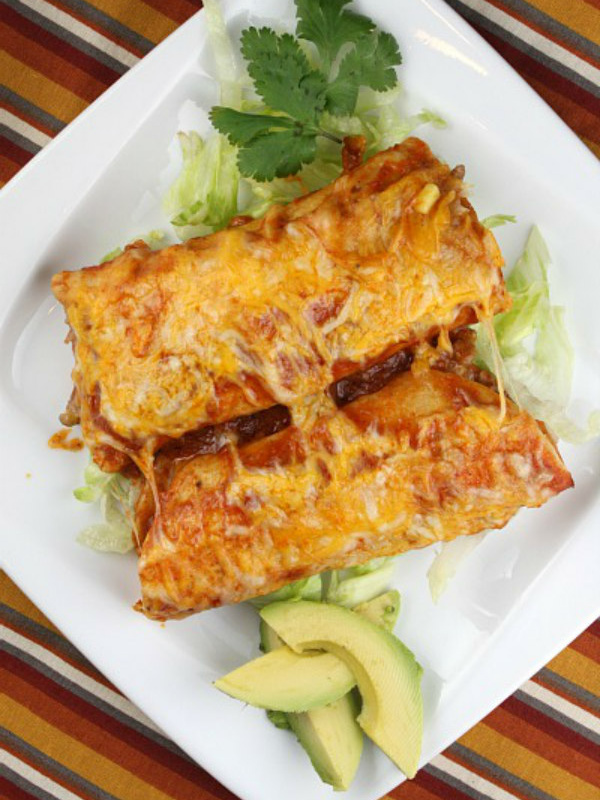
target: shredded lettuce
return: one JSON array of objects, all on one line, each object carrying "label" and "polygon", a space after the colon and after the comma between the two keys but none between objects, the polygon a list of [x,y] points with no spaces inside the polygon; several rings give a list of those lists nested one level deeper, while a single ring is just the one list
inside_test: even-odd
[{"label": "shredded lettuce", "polygon": [[517,219],[515,215],[501,214],[496,214],[487,217],[481,220],[481,224],[485,227],[489,229],[501,226],[507,223],[516,223]]},{"label": "shredded lettuce", "polygon": [[[164,246],[165,234],[162,230],[153,230],[146,234],[141,236],[137,236],[131,241],[135,241],[141,239],[146,242],[150,248],[154,250],[159,249]],[[104,255],[99,262],[101,264],[112,260],[124,252],[123,247],[119,246]]]},{"label": "shredded lettuce", "polygon": [[451,580],[455,575],[459,567],[464,560],[486,536],[487,532],[458,537],[451,541],[441,543],[441,548],[431,565],[427,573],[430,592],[433,602],[437,603],[441,596],[446,590]]},{"label": "shredded lettuce", "polygon": [[135,531],[133,520],[133,505],[135,498],[131,482],[119,473],[105,473],[92,462],[84,470],[85,485],[74,490],[74,496],[82,502],[91,503],[100,501],[100,508],[104,521],[88,526],[81,531],[77,538],[78,542],[99,551],[125,553],[133,549],[134,545],[133,538]]},{"label": "shredded lettuce", "polygon": [[[574,354],[564,322],[564,309],[551,303],[547,270],[550,264],[550,256],[545,242],[538,228],[532,227],[523,253],[508,277],[506,285],[513,299],[513,306],[510,311],[496,316],[493,322],[502,362],[502,376],[508,392],[514,401],[544,423],[560,438],[573,443],[582,443],[600,434],[600,410],[592,411],[583,429],[568,418],[566,411],[570,399]],[[477,350],[480,361],[489,369],[493,368],[492,344],[483,326],[478,325]]]},{"label": "shredded lettuce", "polygon": [[327,590],[325,598],[326,602],[338,604],[350,608],[374,598],[386,590],[389,586],[395,568],[394,559],[376,559],[376,562],[386,562],[384,563],[377,563],[369,570],[364,571],[366,566],[333,572]]},{"label": "shredded lettuce", "polygon": [[290,583],[277,590],[266,595],[257,597],[247,601],[256,608],[259,609],[271,603],[286,600],[292,601],[301,599],[310,600],[320,600],[322,593],[321,575],[315,575],[308,578]]},{"label": "shredded lettuce", "polygon": [[213,133],[204,141],[196,132],[178,134],[183,160],[181,172],[164,198],[163,205],[179,235],[183,239],[206,234],[225,227],[238,210],[238,192],[240,176],[237,164],[237,151],[221,134]]}]

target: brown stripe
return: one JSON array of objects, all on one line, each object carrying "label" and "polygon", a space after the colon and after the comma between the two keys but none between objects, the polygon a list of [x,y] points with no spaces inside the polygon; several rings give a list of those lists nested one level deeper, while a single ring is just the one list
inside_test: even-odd
[{"label": "brown stripe", "polygon": [[[569,52],[593,66],[598,66],[598,59],[583,49],[577,47],[568,36],[570,29],[568,28],[564,29],[564,36],[560,36],[551,28],[540,24],[533,18],[531,14],[522,13],[520,3],[518,10],[515,4],[503,2],[500,0],[486,0],[486,3],[494,6],[505,13],[510,17],[520,22],[546,39],[560,46]],[[528,9],[528,5],[524,3],[522,9],[525,13]],[[534,45],[530,45],[531,49],[536,49]],[[514,36],[519,36],[515,32]]]},{"label": "brown stripe", "polygon": [[13,782],[9,781],[0,774],[0,797],[5,798],[5,800],[36,800],[35,797],[14,784]]},{"label": "brown stripe", "polygon": [[564,770],[572,773],[591,784],[598,780],[598,763],[600,763],[600,749],[587,739],[553,720],[534,708],[521,702],[514,697],[510,697],[497,709],[486,718],[486,724]]},{"label": "brown stripe", "polygon": [[75,93],[91,102],[112,83],[117,80],[120,74],[18,14],[6,7],[0,27],[0,32],[8,52],[28,66],[43,72],[47,77],[60,83]]},{"label": "brown stripe", "polygon": [[29,599],[9,577],[6,573],[0,570],[0,595],[3,603],[48,629],[60,635],[60,632],[34,604]]},{"label": "brown stripe", "polygon": [[567,649],[558,654],[548,665],[549,669],[565,677],[575,683],[582,685],[587,691],[600,696],[600,671],[592,660],[572,649]]},{"label": "brown stripe", "polygon": [[145,4],[166,15],[172,20],[178,24],[182,24],[202,7],[201,1],[196,3],[189,0],[168,0],[168,3],[163,0],[144,0]]},{"label": "brown stripe", "polygon": [[4,99],[0,97],[0,108],[1,108],[7,111],[51,138],[55,135],[55,131],[50,128],[26,113],[21,109],[15,107]]},{"label": "brown stripe", "polygon": [[[81,786],[75,785],[79,783],[74,775],[72,780],[68,781],[54,771],[48,769],[47,764],[40,759],[33,758],[26,752],[13,746],[10,742],[4,742],[3,746],[6,751],[10,753],[32,769],[66,789],[76,794],[85,800],[98,800],[97,795],[85,791]],[[66,771],[68,775],[71,771]]]},{"label": "brown stripe", "polygon": [[[600,100],[594,97],[579,87],[558,75],[516,48],[480,27],[479,32],[521,75],[528,82],[533,85],[534,81],[551,89],[554,95],[558,95],[564,98],[569,98],[571,105],[588,114],[593,132],[588,131],[584,134],[596,141],[600,141]],[[577,125],[581,121],[579,117],[573,117],[569,116],[563,119],[579,134]]]},{"label": "brown stripe", "polygon": [[156,44],[176,29],[177,25],[164,14],[150,8],[140,0],[133,2],[129,0],[88,0],[90,5],[104,12],[109,16],[117,19],[122,24]]},{"label": "brown stripe", "polygon": [[72,666],[92,679],[117,693],[121,694],[91,663],[61,636],[50,632],[45,636],[43,630],[36,630],[34,626],[26,626],[18,624],[18,619],[6,617],[0,606],[0,620],[2,624],[30,641],[37,644],[58,657],[64,662]]},{"label": "brown stripe", "polygon": [[[49,722],[34,709],[20,705],[10,695],[0,709],[0,715],[6,715],[11,721],[11,726],[17,736],[23,739],[37,749],[45,751],[51,758],[65,765],[66,768],[107,792],[121,798],[138,798],[146,800],[172,800],[184,796],[178,793],[179,784],[176,775],[172,775],[168,791],[164,792],[154,786],[145,776],[154,774],[154,770],[148,762],[141,765],[131,758],[124,766],[111,760],[100,748],[93,748],[73,730],[68,733],[63,732],[62,728]],[[209,800],[215,800],[212,796],[208,795]],[[188,784],[188,800],[190,789]]]},{"label": "brown stripe", "polygon": [[573,704],[597,716],[600,708],[600,698],[590,692],[587,692],[580,684],[572,682],[546,668],[545,668],[532,679],[537,684],[544,687]]},{"label": "brown stripe", "polygon": [[3,136],[0,136],[1,149],[3,156],[9,159],[20,168],[32,157],[32,154],[26,151]]},{"label": "brown stripe", "polygon": [[570,647],[588,658],[593,660],[600,664],[600,638],[593,635],[591,631],[586,631],[570,644]]},{"label": "brown stripe", "polygon": [[140,58],[147,54],[152,47],[151,42],[145,47],[140,46],[138,36],[128,37],[123,35],[119,35],[113,27],[108,25],[103,25],[95,19],[93,15],[85,15],[82,11],[85,6],[61,0],[45,0],[49,3],[101,35]]},{"label": "brown stripe", "polygon": [[[106,757],[120,767],[132,770],[137,774],[148,776],[148,782],[161,792],[170,792],[174,798],[186,799],[198,778],[197,767],[190,761],[166,750],[135,731],[126,727],[75,695],[69,692],[19,660],[3,654],[3,681],[9,695],[23,706],[87,747]],[[230,793],[218,795],[224,800],[236,800]],[[203,773],[202,782],[210,785],[211,781]]]},{"label": "brown stripe", "polygon": [[471,800],[470,796],[441,780],[427,771],[427,766],[419,771],[414,781],[405,783],[390,792],[390,796],[396,800],[406,800],[404,793],[405,787],[412,786],[415,782],[422,789],[428,793],[425,797],[440,800]]},{"label": "brown stripe", "polygon": [[520,726],[513,726],[510,736],[502,735],[488,724],[489,716],[485,722],[480,724],[459,739],[461,744],[494,763],[501,759],[503,768],[519,778],[558,800],[597,800],[597,793],[595,788],[572,773],[557,766],[551,761],[537,754],[534,750],[522,745],[514,734],[514,728]]},{"label": "brown stripe", "polygon": [[472,772],[476,775],[503,789],[520,800],[532,800],[532,794],[529,787],[525,786],[523,781],[515,779],[509,783],[504,771],[498,764],[502,762],[501,753],[497,753],[494,764],[478,755],[471,750],[455,742],[443,755]]},{"label": "brown stripe", "polygon": [[0,136],[0,188],[4,186],[20,169],[21,165],[8,158],[4,153],[4,138]]},{"label": "brown stripe", "polygon": [[600,0],[552,0],[527,0],[531,5],[555,19],[578,34],[600,45],[600,16],[594,12],[594,8],[600,10]]}]

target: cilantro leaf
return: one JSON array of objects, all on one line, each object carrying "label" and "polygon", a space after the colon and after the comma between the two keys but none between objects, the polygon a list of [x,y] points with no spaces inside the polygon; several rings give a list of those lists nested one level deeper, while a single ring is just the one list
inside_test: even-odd
[{"label": "cilantro leaf", "polygon": [[351,115],[354,111],[360,86],[367,86],[377,91],[392,89],[398,81],[394,67],[402,62],[397,42],[390,33],[378,32],[361,37],[353,48],[341,61],[337,75],[327,88],[326,109],[334,115]]},{"label": "cilantro leaf", "polygon": [[315,124],[324,107],[327,82],[325,76],[317,70],[312,69],[297,40],[289,34],[278,35],[271,29],[264,27],[260,29],[252,27],[243,31],[241,39],[242,54],[248,62],[248,71],[254,82],[256,90],[268,106],[275,110],[284,112],[302,123]]},{"label": "cilantro leaf", "polygon": [[217,130],[228,137],[231,144],[240,145],[246,145],[258,135],[278,130],[296,128],[297,124],[290,117],[247,113],[220,106],[214,106],[209,115],[212,123]]},{"label": "cilantro leaf", "polygon": [[303,165],[314,160],[316,153],[316,134],[307,135],[299,128],[295,130],[274,131],[259,135],[238,151],[238,163],[241,173],[258,181],[269,181],[276,177],[283,177],[298,173]]},{"label": "cilantro leaf", "polygon": [[342,45],[355,42],[362,36],[374,30],[375,24],[366,16],[343,9],[351,0],[295,0],[298,20],[296,35],[315,44],[323,62],[324,69],[327,73]]}]

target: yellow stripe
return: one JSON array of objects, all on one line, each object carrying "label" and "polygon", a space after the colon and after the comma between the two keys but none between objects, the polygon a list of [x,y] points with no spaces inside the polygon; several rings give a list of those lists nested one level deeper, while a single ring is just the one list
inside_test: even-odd
[{"label": "yellow stripe", "polygon": [[[12,699],[7,697],[2,704],[0,712],[0,719],[3,725],[17,736],[93,784],[116,797],[131,798],[144,798],[144,800],[172,800],[172,795],[164,793],[79,741],[67,735]],[[140,769],[133,762],[132,769]]]},{"label": "yellow stripe", "polygon": [[544,12],[566,27],[572,30],[587,39],[600,45],[600,11],[583,0],[570,0],[566,2],[562,0],[528,0],[529,4]]},{"label": "yellow stripe", "polygon": [[90,4],[152,42],[156,44],[178,27],[177,23],[152,7],[147,5],[139,0],[91,0]]},{"label": "yellow stripe", "polygon": [[60,85],[49,79],[42,74],[4,52],[0,52],[0,71],[6,86],[16,94],[21,96],[61,120],[68,123],[87,107],[88,103]]},{"label": "yellow stripe", "polygon": [[581,653],[571,648],[567,648],[556,656],[548,665],[549,669],[557,673],[572,682],[581,686],[596,695],[600,695],[600,670],[595,662]]},{"label": "yellow stripe", "polygon": [[598,800],[597,788],[534,753],[525,747],[500,734],[481,722],[480,724],[459,739],[462,744],[487,759],[559,800]]},{"label": "yellow stripe", "polygon": [[3,571],[0,571],[0,597],[3,603],[45,627],[57,633],[61,633],[52,624],[21,591],[10,579]]}]

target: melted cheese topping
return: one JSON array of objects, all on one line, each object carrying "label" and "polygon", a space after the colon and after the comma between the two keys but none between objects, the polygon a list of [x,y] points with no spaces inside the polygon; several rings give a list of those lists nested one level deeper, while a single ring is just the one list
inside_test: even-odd
[{"label": "melted cheese topping", "polygon": [[451,374],[433,370],[419,376],[406,372],[380,391],[337,410],[324,402],[316,409],[305,403],[294,415],[302,430],[295,426],[239,449],[229,448],[216,455],[199,457],[177,467],[164,497],[160,521],[150,531],[143,546],[139,564],[144,610],[150,617],[167,618],[269,592],[286,583],[331,568],[339,568],[489,528],[502,527],[520,506],[537,506],[573,483],[554,447],[534,420],[509,402],[504,419],[499,423],[497,394],[493,390]]},{"label": "melted cheese topping", "polygon": [[154,253],[139,243],[106,265],[56,275],[52,285],[74,333],[76,366],[73,375],[81,403],[82,432],[88,446],[107,444],[131,454],[131,443],[151,454],[162,437],[177,437],[204,424],[222,421],[281,402],[287,404],[323,389],[335,379],[391,351],[476,318],[477,308],[496,312],[509,307],[501,272],[502,260],[493,236],[481,226],[464,196],[462,181],[432,155],[425,143],[411,139],[376,157],[324,189],[282,208],[272,208],[264,219]]}]

